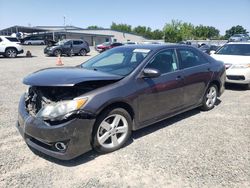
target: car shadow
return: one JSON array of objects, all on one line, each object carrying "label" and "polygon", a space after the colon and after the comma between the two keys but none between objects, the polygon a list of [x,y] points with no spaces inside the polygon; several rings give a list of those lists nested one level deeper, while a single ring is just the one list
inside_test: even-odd
[{"label": "car shadow", "polygon": [[31,58],[36,57],[38,56],[33,56],[33,55],[29,57],[25,56],[18,56],[14,58],[10,58],[2,56],[0,56],[0,58],[5,59],[16,59],[27,58]]},{"label": "car shadow", "polygon": [[[87,57],[92,55],[87,55],[83,56],[75,55],[70,56],[66,55],[61,55],[60,57],[72,58],[77,57],[84,57],[88,56]],[[43,57],[52,58],[57,58],[57,56],[55,56],[51,55],[51,56],[46,55]]]},{"label": "car shadow", "polygon": [[92,150],[81,155],[73,159],[69,160],[62,160],[54,158],[39,151],[31,147],[29,147],[30,150],[36,155],[37,155],[42,158],[53,163],[64,166],[69,167],[77,166],[88,162],[89,161],[90,161],[101,155],[93,150]]},{"label": "car shadow", "polygon": [[202,111],[201,110],[197,108],[192,110],[191,110],[180,114],[162,121],[156,123],[146,127],[133,132],[132,137],[134,139],[138,139],[148,135],[166,127],[170,126],[182,120],[198,114]]},{"label": "car shadow", "polygon": [[247,90],[245,85],[239,84],[235,84],[227,83],[225,84],[225,88],[226,90],[237,91],[243,91]]},{"label": "car shadow", "polygon": [[[131,144],[136,139],[141,139],[141,138],[157,131],[163,129],[176,123],[180,121],[198,114],[202,112],[199,108],[197,108],[180,114],[162,121],[155,123],[146,127],[133,132],[131,137],[129,140],[123,147],[125,147]],[[102,155],[93,150],[79,156],[74,159],[65,161],[63,160],[57,159],[40,152],[32,148],[30,148],[33,153],[53,163],[68,167],[72,167],[80,165],[88,162],[95,159],[100,156]],[[220,105],[221,101],[222,100],[218,99],[215,105]]]}]

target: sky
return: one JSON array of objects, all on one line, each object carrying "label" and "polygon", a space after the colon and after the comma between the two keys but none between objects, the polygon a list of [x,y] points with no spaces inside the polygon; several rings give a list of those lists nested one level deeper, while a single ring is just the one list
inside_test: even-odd
[{"label": "sky", "polygon": [[79,27],[85,28],[91,25],[97,25],[105,28],[109,28],[112,22],[128,24],[134,27],[140,25],[150,27],[153,29],[162,29],[166,23],[170,23],[172,19],[191,23],[196,26],[201,24],[207,26],[212,26],[220,30],[220,34],[224,35],[226,30],[230,29],[232,26],[241,25],[250,32],[250,0],[172,0],[87,0],[17,0],[0,0],[0,30],[14,25],[27,26],[60,26],[64,25],[64,16],[65,18],[66,25],[73,25]]}]

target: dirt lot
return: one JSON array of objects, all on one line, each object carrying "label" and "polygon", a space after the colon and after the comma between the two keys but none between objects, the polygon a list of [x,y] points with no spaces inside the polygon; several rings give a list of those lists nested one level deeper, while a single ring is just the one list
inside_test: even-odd
[{"label": "dirt lot", "polygon": [[[43,46],[32,47],[26,46],[25,50],[29,49],[35,57],[31,58],[20,57],[15,59],[8,59],[0,57],[0,154],[0,187],[107,187],[250,187],[250,91],[237,86],[228,86],[223,96],[220,98],[221,102],[212,111],[203,112],[196,109],[165,121],[140,130],[133,133],[131,142],[125,147],[115,152],[104,155],[99,155],[94,152],[90,152],[81,156],[74,160],[65,162],[56,160],[46,156],[34,154],[27,146],[15,127],[19,97],[27,88],[21,83],[24,76],[38,69],[55,66],[56,57],[45,57],[42,52]],[[86,59],[94,56],[96,53],[93,49],[88,57],[62,57],[63,63],[67,66],[80,64]]]}]

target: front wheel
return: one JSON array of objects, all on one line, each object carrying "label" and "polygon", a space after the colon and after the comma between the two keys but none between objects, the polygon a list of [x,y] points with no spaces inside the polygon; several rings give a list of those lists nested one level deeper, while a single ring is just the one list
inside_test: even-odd
[{"label": "front wheel", "polygon": [[55,55],[53,56],[61,56],[62,53],[61,50],[55,50],[53,54]]},{"label": "front wheel", "polygon": [[97,119],[94,127],[93,134],[93,140],[92,144],[94,149],[98,152],[102,153],[106,153],[114,151],[122,147],[127,141],[130,137],[131,133],[131,129],[132,121],[131,117],[127,111],[121,108],[116,108],[116,109],[104,111]]},{"label": "front wheel", "polygon": [[207,90],[203,99],[203,100],[202,104],[201,109],[207,111],[212,109],[212,107],[213,109],[217,100],[218,92],[218,87],[215,85],[210,85]]},{"label": "front wheel", "polygon": [[13,48],[10,48],[5,51],[5,56],[9,58],[15,58],[17,55],[17,50]]}]

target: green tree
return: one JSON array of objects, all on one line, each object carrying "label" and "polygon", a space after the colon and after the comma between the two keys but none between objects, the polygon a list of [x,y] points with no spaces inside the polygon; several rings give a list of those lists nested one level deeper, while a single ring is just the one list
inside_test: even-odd
[{"label": "green tree", "polygon": [[218,38],[219,36],[219,30],[214,27],[210,26],[206,26],[201,25],[197,26],[194,29],[194,38],[197,39],[205,39]]},{"label": "green tree", "polygon": [[133,29],[133,33],[144,36],[146,34],[147,28],[148,27],[142,26],[138,26]]},{"label": "green tree", "polygon": [[194,38],[194,26],[190,23],[189,23],[183,22],[185,23],[181,23],[180,26],[180,31],[179,35],[181,36],[182,40],[190,40]]},{"label": "green tree", "polygon": [[164,27],[163,32],[164,30],[164,40],[167,42],[177,42],[182,40],[182,38],[180,34],[181,21],[177,20],[172,20],[171,23],[167,23]]},{"label": "green tree", "polygon": [[157,29],[153,31],[151,37],[151,39],[158,40],[164,39],[163,38],[164,34],[163,31]]},{"label": "green tree", "polygon": [[220,34],[219,30],[214,27],[211,26],[207,26],[208,32],[207,38],[211,39],[214,38],[219,38],[219,32]]},{"label": "green tree", "polygon": [[132,32],[131,25],[123,24],[117,24],[114,22],[112,22],[112,24],[110,28],[113,30],[124,32],[128,32],[128,33]]},{"label": "green tree", "polygon": [[194,26],[190,23],[185,23],[187,22],[182,23],[181,21],[177,20],[172,20],[171,23],[167,23],[164,28],[163,30],[165,38],[165,41],[170,42],[178,42],[184,40],[192,39],[193,37]]},{"label": "green tree", "polygon": [[93,26],[88,26],[87,29],[103,29],[103,27],[100,27],[96,25],[91,25]]},{"label": "green tree", "polygon": [[247,30],[242,27],[243,26],[238,25],[236,26],[231,27],[229,30],[226,30],[225,39],[229,39],[232,35],[237,34],[247,34],[248,33]]}]

